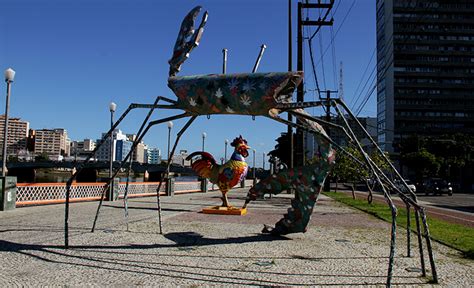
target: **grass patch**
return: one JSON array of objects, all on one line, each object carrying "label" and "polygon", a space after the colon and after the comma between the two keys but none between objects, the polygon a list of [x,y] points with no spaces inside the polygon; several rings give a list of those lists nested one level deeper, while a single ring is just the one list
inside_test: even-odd
[{"label": "grass patch", "polygon": [[[451,223],[431,217],[427,217],[431,238],[444,244],[463,252],[465,257],[470,259],[474,259],[474,228],[467,227],[462,225]],[[358,209],[388,222],[391,222],[391,212],[388,205],[376,203],[368,204],[366,199],[352,199],[352,197],[344,193],[330,192],[324,192],[325,195],[330,197],[337,201]],[[406,208],[402,207],[397,207],[398,212],[397,221],[397,225],[406,228],[407,221],[406,217],[407,213]],[[411,218],[411,230],[416,232],[416,224],[413,211],[412,209]]]}]

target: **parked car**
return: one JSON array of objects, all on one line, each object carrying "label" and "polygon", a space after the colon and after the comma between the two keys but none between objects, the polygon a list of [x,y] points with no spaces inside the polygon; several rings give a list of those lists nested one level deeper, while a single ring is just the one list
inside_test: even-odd
[{"label": "parked car", "polygon": [[[407,193],[406,188],[402,181],[398,180],[396,180],[394,184],[395,184],[396,188],[397,188],[403,192]],[[416,193],[416,186],[410,180],[406,179],[404,179],[409,189],[414,193]]]},{"label": "parked car", "polygon": [[425,193],[425,195],[431,195],[429,194],[438,195],[447,194],[451,197],[453,193],[453,189],[450,182],[440,178],[430,178],[423,181],[422,186],[421,192]]}]

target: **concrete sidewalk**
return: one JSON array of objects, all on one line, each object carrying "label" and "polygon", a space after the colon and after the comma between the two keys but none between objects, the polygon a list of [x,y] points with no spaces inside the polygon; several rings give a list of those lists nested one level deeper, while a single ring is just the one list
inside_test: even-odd
[{"label": "concrete sidewalk", "polygon": [[[260,234],[263,224],[273,224],[280,219],[290,205],[291,195],[286,194],[270,199],[250,203],[247,216],[206,215],[199,212],[202,208],[220,204],[219,191],[166,197],[162,197],[163,217],[163,235],[159,234],[155,197],[130,199],[129,231],[126,231],[122,201],[106,202],[101,212],[96,233],[89,233],[98,203],[94,202],[71,204],[70,237],[70,249],[62,250],[64,205],[53,205],[23,208],[0,213],[0,255],[2,262],[0,269],[0,287],[25,286],[185,286],[315,286],[322,285],[343,286],[366,285],[385,285],[389,251],[390,227],[387,223],[321,196],[314,213],[307,233],[292,234],[285,237],[277,238]],[[463,259],[458,252],[434,242],[435,256],[441,287],[473,287],[474,261]],[[406,236],[402,230],[398,228],[397,247],[393,285],[430,286],[429,281],[411,268],[420,267],[416,246],[412,247],[413,257],[406,258]],[[243,204],[245,192],[242,188],[229,193],[230,202],[237,207]]]}]

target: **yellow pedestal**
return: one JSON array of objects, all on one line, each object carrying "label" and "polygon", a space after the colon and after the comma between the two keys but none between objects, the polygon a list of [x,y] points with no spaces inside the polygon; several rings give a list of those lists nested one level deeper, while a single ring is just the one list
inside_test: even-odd
[{"label": "yellow pedestal", "polygon": [[231,215],[238,215],[242,216],[247,214],[247,209],[245,208],[227,207],[217,206],[213,206],[215,207],[203,208],[202,211],[205,214],[212,214]]}]

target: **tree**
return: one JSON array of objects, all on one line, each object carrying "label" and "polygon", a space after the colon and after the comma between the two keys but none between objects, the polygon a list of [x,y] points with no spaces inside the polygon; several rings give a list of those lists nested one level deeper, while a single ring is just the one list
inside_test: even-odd
[{"label": "tree", "polygon": [[[333,177],[336,179],[336,182],[340,181],[347,182],[351,183],[351,187],[353,198],[355,198],[355,183],[359,181],[368,177],[368,173],[366,169],[361,169],[360,165],[355,162],[352,158],[341,151],[336,154],[336,160],[332,172]],[[359,160],[364,163],[362,155],[356,148],[350,147],[346,147],[345,150]]]},{"label": "tree", "polygon": [[417,181],[421,181],[423,177],[439,177],[462,180],[461,175],[464,167],[473,165],[474,159],[472,156],[474,153],[474,136],[467,134],[459,134],[443,135],[435,137],[425,137],[414,135],[403,138],[400,144],[400,157],[403,162],[410,170],[415,172]]},{"label": "tree", "polygon": [[417,181],[421,181],[424,177],[429,176],[434,177],[438,175],[438,172],[441,166],[435,155],[429,152],[425,148],[421,148],[419,152],[412,152],[402,155],[402,159],[404,163],[409,167],[415,171]]},{"label": "tree", "polygon": [[[279,159],[289,167],[290,167],[290,156],[291,154],[287,152],[290,151],[290,140],[288,136],[288,133],[284,132],[286,133],[281,133],[280,138],[279,136],[276,140],[277,144],[275,145],[275,149],[269,152],[268,155],[271,156],[276,157]],[[294,142],[295,146],[296,148],[296,142],[295,144]],[[294,152],[295,148],[294,150],[293,148],[293,154]],[[296,137],[293,138],[296,139]]]},{"label": "tree", "polygon": [[19,157],[16,155],[9,155],[8,158],[8,162],[19,162]]},{"label": "tree", "polygon": [[35,161],[39,162],[44,161],[49,161],[49,156],[46,152],[42,152],[41,154],[35,156]]},{"label": "tree", "polygon": [[[355,200],[355,184],[361,180],[365,182],[369,191],[369,195],[368,199],[370,204],[372,201],[372,189],[368,182],[368,178],[371,177],[369,170],[366,166],[362,166],[351,157],[340,151],[336,156],[336,162],[332,172],[333,176],[336,180],[336,190],[338,180],[351,183],[352,195]],[[377,151],[373,151],[369,156],[373,163],[384,172],[388,170],[390,166],[382,155]],[[346,147],[345,150],[352,155],[362,163],[366,163],[362,153],[354,147]],[[388,154],[384,155],[388,158]]]}]

